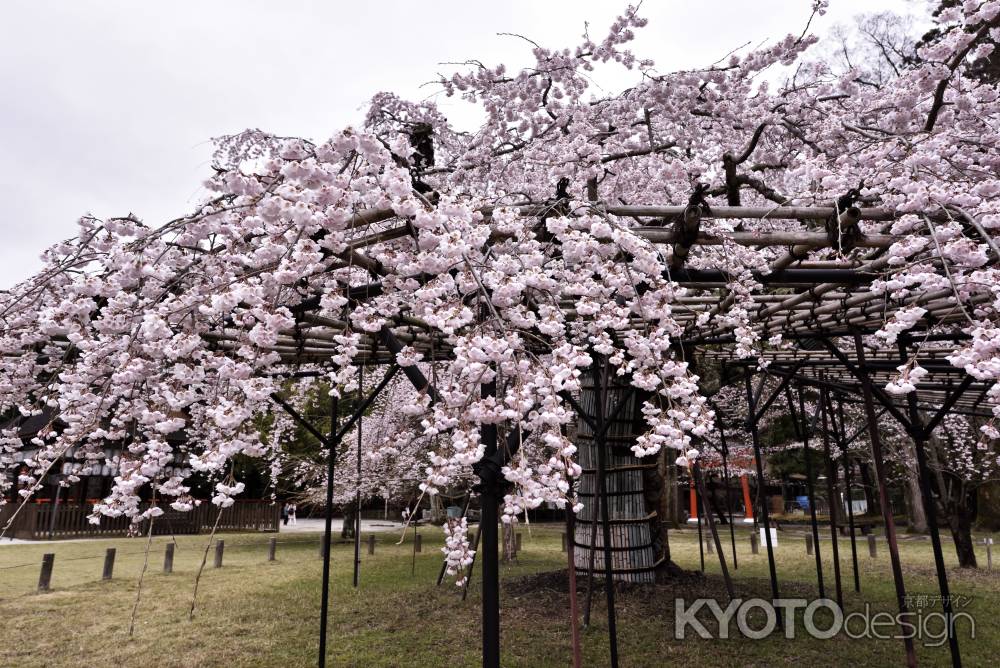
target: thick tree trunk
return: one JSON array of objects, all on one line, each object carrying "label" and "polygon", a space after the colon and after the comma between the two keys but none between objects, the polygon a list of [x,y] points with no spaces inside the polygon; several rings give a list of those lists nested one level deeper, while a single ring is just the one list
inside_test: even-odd
[{"label": "thick tree trunk", "polygon": [[[655,458],[637,459],[629,448],[642,429],[640,402],[629,390],[626,382],[611,374],[606,403],[606,418],[614,413],[623,400],[627,402],[614,420],[610,420],[606,438],[607,456],[607,503],[611,537],[613,578],[620,581],[639,582],[653,582],[657,565],[662,560],[666,543],[660,537],[662,525],[657,498],[652,505],[647,505],[647,483],[652,497],[663,497],[663,481],[656,476],[658,466]],[[587,572],[592,562],[596,577],[604,573],[603,527],[600,512],[595,513],[598,488],[597,473],[597,447],[592,428],[581,418],[577,422],[576,439],[582,470],[578,491],[583,507],[575,524],[575,561],[577,570]],[[592,420],[596,416],[597,394],[592,378],[587,378],[579,404]],[[593,522],[599,523],[595,535]],[[592,547],[591,536],[597,537]]]},{"label": "thick tree trunk", "polygon": [[[918,473],[914,466],[904,466],[906,477],[905,495],[908,521],[908,531],[915,533],[927,533],[928,525],[921,492]],[[911,442],[909,447],[911,454],[914,447]],[[915,458],[915,453],[910,457],[911,461]]]},{"label": "thick tree trunk", "polygon": [[972,527],[972,520],[971,513],[954,508],[954,512],[949,513],[949,525],[954,543],[960,567],[965,568],[977,568],[977,563],[971,531]]},{"label": "thick tree trunk", "polygon": [[356,505],[353,501],[345,505],[344,510],[344,515],[343,526],[341,532],[341,539],[349,539],[354,538],[357,509]]}]

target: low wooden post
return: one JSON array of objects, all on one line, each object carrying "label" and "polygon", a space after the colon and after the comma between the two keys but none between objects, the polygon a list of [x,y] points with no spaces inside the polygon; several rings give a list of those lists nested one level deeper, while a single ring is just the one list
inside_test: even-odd
[{"label": "low wooden post", "polygon": [[324,540],[320,540],[318,555],[319,559],[324,559],[326,555],[326,545]]},{"label": "low wooden post", "polygon": [[874,534],[868,534],[867,539],[869,551],[870,558],[877,558],[877,545],[876,538]]},{"label": "low wooden post", "polygon": [[174,552],[175,546],[173,542],[171,542],[166,544],[165,549],[163,571],[166,575],[172,573],[173,568]]},{"label": "low wooden post", "polygon": [[992,550],[993,538],[985,538],[984,541],[986,547],[987,561],[987,570],[992,572]]},{"label": "low wooden post", "polygon": [[814,547],[813,544],[813,537],[810,533],[805,536],[806,552],[807,555],[812,555]]},{"label": "low wooden post", "polygon": [[276,536],[269,539],[268,554],[268,561],[272,562],[276,560],[276,554],[277,540]]},{"label": "low wooden post", "polygon": [[48,592],[50,589],[51,578],[52,574],[55,554],[51,553],[45,553],[43,557],[38,585],[38,592]]},{"label": "low wooden post", "polygon": [[515,553],[522,551],[522,534],[519,532],[515,534]]},{"label": "low wooden post", "polygon": [[755,533],[751,533],[750,536],[751,550],[753,555],[759,554],[759,548],[757,534]]},{"label": "low wooden post", "polygon": [[422,552],[422,534],[416,534],[415,537],[414,551],[418,553]]},{"label": "low wooden post", "polygon": [[562,546],[561,548],[562,552],[567,552],[567,535],[564,531],[561,535],[562,541]]},{"label": "low wooden post", "polygon": [[707,554],[714,554],[715,550],[714,549],[714,543],[710,536],[708,536],[705,541],[706,549]]},{"label": "low wooden post", "polygon": [[113,576],[113,571],[116,554],[116,548],[107,548],[104,563],[102,575],[102,580],[111,580]]},{"label": "low wooden post", "polygon": [[371,556],[375,554],[375,547],[376,539],[373,533],[368,538],[368,555]]},{"label": "low wooden post", "polygon": [[214,563],[214,568],[221,568],[223,564],[224,544],[224,540],[218,540],[216,544]]}]

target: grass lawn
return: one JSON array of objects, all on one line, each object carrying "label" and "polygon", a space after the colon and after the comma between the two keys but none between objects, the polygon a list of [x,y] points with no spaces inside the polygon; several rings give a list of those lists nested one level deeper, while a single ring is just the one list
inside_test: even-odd
[{"label": "grass lawn", "polygon": [[[268,535],[226,534],[224,568],[212,569],[212,553],[201,582],[195,619],[187,620],[193,582],[208,537],[177,537],[173,575],[162,574],[165,538],[154,538],[134,638],[126,633],[143,559],[144,538],[0,546],[0,616],[5,621],[0,666],[94,667],[315,666],[320,590],[319,536],[296,534],[279,537],[278,561],[266,562]],[[478,568],[467,601],[462,602],[455,584],[433,586],[440,564],[441,530],[422,527],[423,549],[412,568],[412,531],[403,545],[395,546],[396,534],[379,534],[375,557],[362,553],[362,586],[351,587],[352,545],[334,546],[329,666],[474,666],[480,663]],[[810,639],[801,632],[791,641],[778,632],[763,640],[751,641],[737,634],[727,640],[674,639],[673,598],[714,595],[725,608],[725,596],[714,555],[706,555],[707,575],[672,584],[622,588],[618,595],[619,646],[622,666],[902,665],[903,646],[900,640]],[[516,564],[502,566],[503,666],[569,666],[568,606],[564,579],[555,575],[531,577],[565,568],[558,526],[523,528],[523,549]],[[968,626],[959,627],[965,666],[986,666],[1000,656],[1000,626],[992,616],[1000,600],[1000,580],[996,573],[959,571],[950,541],[945,544],[953,593],[970,599],[960,610],[976,617],[976,640],[970,640]],[[895,603],[886,544],[880,540],[878,559],[869,559],[866,545],[859,543],[862,595],[853,593],[848,540],[840,540],[846,607],[859,611],[867,600],[878,610],[894,611]],[[815,563],[805,553],[803,534],[781,534],[777,565],[783,596],[816,597]],[[737,537],[739,569],[734,572],[738,597],[769,596],[766,556],[751,554],[747,530],[740,526]],[[901,544],[908,593],[933,595],[937,590],[929,541],[907,540]],[[583,634],[584,665],[607,666],[606,612],[602,590],[594,596],[593,624]],[[697,534],[686,528],[670,534],[674,560],[684,568],[698,569]],[[56,554],[51,593],[35,594],[41,557],[46,551]],[[921,665],[950,665],[947,646],[930,648],[917,645]],[[114,580],[99,581],[106,547],[118,548]],[[823,540],[824,568],[831,598],[834,583],[828,540]]]}]

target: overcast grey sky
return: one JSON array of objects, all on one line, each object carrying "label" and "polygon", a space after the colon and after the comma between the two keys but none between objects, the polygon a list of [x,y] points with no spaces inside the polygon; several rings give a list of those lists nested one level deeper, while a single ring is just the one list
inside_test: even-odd
[{"label": "overcast grey sky", "polygon": [[[39,253],[50,244],[76,234],[75,220],[86,211],[104,217],[132,212],[153,226],[188,211],[202,195],[200,184],[209,172],[210,138],[250,127],[322,140],[340,127],[362,121],[365,104],[373,93],[387,89],[414,100],[436,93],[438,87],[421,85],[454,68],[440,63],[476,58],[488,64],[521,65],[531,58],[528,44],[497,32],[517,32],[551,47],[575,46],[588,20],[594,37],[601,37],[626,4],[608,0],[544,1],[379,1],[335,2],[234,0],[137,2],[133,0],[6,0],[0,7],[0,192],[4,206],[0,215],[0,289],[10,287],[40,268]],[[742,43],[776,39],[801,30],[809,12],[809,0],[646,0],[641,13],[651,20],[634,45],[638,54],[656,60],[659,71],[707,65]],[[820,34],[862,12],[905,8],[905,0],[832,0],[830,12],[813,25]],[[474,119],[461,103],[438,99],[451,119],[467,123]],[[632,79],[599,80],[606,88],[624,88]]]}]

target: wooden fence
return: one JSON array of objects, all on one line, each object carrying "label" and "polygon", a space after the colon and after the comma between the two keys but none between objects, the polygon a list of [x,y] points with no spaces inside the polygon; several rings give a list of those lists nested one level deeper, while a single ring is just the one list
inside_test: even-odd
[{"label": "wooden fence", "polygon": [[[132,523],[128,517],[101,517],[100,524],[90,524],[89,517],[94,507],[90,504],[72,504],[30,503],[20,511],[7,535],[21,539],[40,539],[127,535]],[[244,531],[277,532],[280,521],[280,504],[267,501],[238,501],[232,506],[223,510],[218,527],[219,531]],[[194,534],[211,531],[219,512],[217,507],[209,503],[203,503],[185,514],[165,507],[164,514],[156,519],[153,526],[153,535]],[[0,527],[4,527],[17,508],[16,504],[10,503],[0,507]],[[139,525],[140,534],[148,531],[148,524],[144,522]],[[148,504],[139,507],[144,511]]]}]

